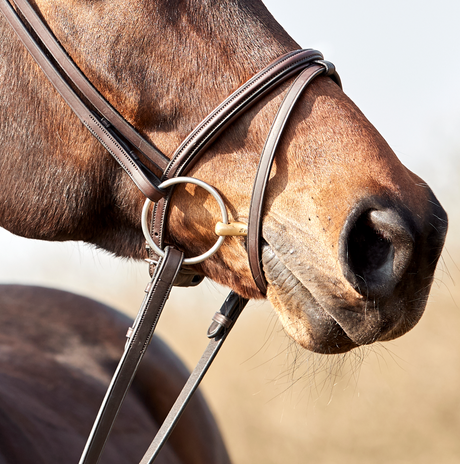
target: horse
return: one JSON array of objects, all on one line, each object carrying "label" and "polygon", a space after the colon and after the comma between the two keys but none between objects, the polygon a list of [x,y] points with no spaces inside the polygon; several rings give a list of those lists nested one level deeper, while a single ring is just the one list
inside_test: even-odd
[{"label": "horse", "polygon": [[[130,322],[126,316],[96,301],[71,293],[48,288],[17,285],[0,285],[0,321],[5,329],[0,335],[0,461],[7,463],[54,463],[77,462],[108,383],[122,352],[122,342]],[[136,378],[113,429],[101,461],[111,464],[137,462],[169,410],[188,375],[187,369],[160,338],[154,337]],[[230,463],[229,458],[215,421],[202,396],[198,393],[193,399],[174,433],[159,458],[159,463]]]},{"label": "horse", "polygon": [[[305,349],[326,354],[342,353],[362,345],[393,339],[412,329],[423,313],[447,229],[447,215],[425,182],[403,166],[384,139],[346,95],[328,76],[320,76],[303,92],[282,135],[268,185],[262,224],[262,266],[269,287],[265,296],[256,285],[249,270],[245,237],[230,237],[212,258],[193,266],[194,272],[231,288],[245,298],[269,298],[289,336]],[[299,48],[260,1],[239,0],[190,2],[182,0],[124,0],[84,3],[38,0],[33,5],[76,64],[113,107],[152,144],[170,157],[186,135],[223,99],[278,56]],[[6,23],[1,22],[0,71],[4,83],[0,96],[0,135],[2,155],[0,161],[0,225],[15,234],[43,240],[82,240],[124,258],[143,259],[148,258],[139,221],[144,198],[105,150],[78,120],[45,77]],[[232,221],[248,222],[252,186],[259,156],[273,120],[290,83],[285,83],[259,101],[220,136],[193,167],[189,174],[212,185],[222,194]],[[215,241],[214,228],[220,212],[206,191],[189,185],[177,187],[171,203],[166,240],[189,256],[202,253]]]},{"label": "horse", "polygon": [[[263,266],[269,286],[267,294],[288,333],[304,348],[325,353],[342,352],[363,344],[399,337],[415,325],[423,313],[434,270],[445,237],[447,216],[426,184],[402,165],[377,131],[330,78],[319,77],[302,96],[283,135],[268,188],[263,225]],[[274,58],[298,47],[260,2],[226,2],[146,1],[73,4],[38,0],[36,8],[77,65],[121,115],[158,148],[169,154],[198,122],[229,93]],[[143,197],[99,144],[79,122],[46,79],[7,25],[2,21],[1,72],[4,83],[1,94],[0,224],[12,233],[41,240],[83,240],[123,257],[142,259],[147,257],[139,222]],[[224,197],[233,220],[247,220],[249,199],[258,156],[286,86],[281,86],[239,119],[202,157],[189,174],[213,185]],[[169,220],[167,241],[190,254],[203,252],[214,239],[213,226],[219,216],[207,193],[189,186],[176,189]],[[196,266],[197,272],[231,288],[246,298],[262,298],[248,270],[244,238],[231,238],[212,259]]]}]

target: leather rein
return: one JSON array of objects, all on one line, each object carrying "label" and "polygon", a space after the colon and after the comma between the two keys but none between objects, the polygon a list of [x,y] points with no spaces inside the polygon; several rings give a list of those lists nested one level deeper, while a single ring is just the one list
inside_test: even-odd
[{"label": "leather rein", "polygon": [[[14,8],[8,0],[0,0],[0,10],[47,77],[81,121],[123,168],[147,199],[144,207],[142,225],[146,239],[151,249],[151,258],[158,255],[160,259],[148,260],[156,266],[146,291],[146,295],[133,325],[128,331],[125,349],[102,404],[79,464],[97,464],[117,414],[150,341],[172,287],[179,279],[193,285],[197,276],[183,268],[184,264],[194,264],[208,258],[216,251],[228,233],[223,233],[216,244],[209,252],[194,258],[184,258],[184,253],[171,246],[165,246],[164,237],[169,205],[175,183],[190,182],[203,187],[216,198],[220,206],[224,225],[228,222],[225,205],[215,189],[201,181],[185,176],[209,145],[236,119],[261,98],[290,78],[296,77],[287,92],[274,120],[261,155],[253,187],[247,231],[248,261],[255,283],[262,294],[266,294],[267,286],[261,263],[261,244],[262,212],[266,188],[278,143],[292,109],[305,88],[318,75],[328,75],[341,87],[340,79],[331,63],[323,60],[322,54],[314,50],[295,50],[280,57],[250,79],[233,93],[203,120],[180,145],[170,160],[127,123],[93,86],[76,66],[34,10],[26,0],[13,0]],[[151,463],[155,459],[248,300],[231,291],[208,330],[209,344],[142,460],[140,464]],[[140,159],[145,156],[162,174],[158,177]],[[150,227],[147,223],[151,202],[155,203]]]}]

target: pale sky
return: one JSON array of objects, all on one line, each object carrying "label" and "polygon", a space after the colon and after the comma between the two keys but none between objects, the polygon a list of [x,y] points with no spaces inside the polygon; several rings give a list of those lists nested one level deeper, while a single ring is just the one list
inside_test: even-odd
[{"label": "pale sky", "polygon": [[302,47],[320,49],[328,60],[334,62],[342,78],[345,91],[383,135],[403,162],[410,168],[424,177],[436,192],[446,186],[442,176],[454,174],[448,165],[456,146],[460,152],[460,2],[456,0],[423,1],[405,0],[389,0],[382,2],[359,0],[316,2],[293,0],[266,0],[265,5]]}]

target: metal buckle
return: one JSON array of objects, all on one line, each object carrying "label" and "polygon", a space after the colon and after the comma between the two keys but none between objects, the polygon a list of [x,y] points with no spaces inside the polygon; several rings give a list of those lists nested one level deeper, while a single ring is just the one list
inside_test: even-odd
[{"label": "metal buckle", "polygon": [[[219,193],[211,186],[201,180],[189,177],[176,177],[163,182],[157,187],[160,189],[165,189],[173,185],[181,183],[191,183],[200,186],[211,194],[216,200],[221,210],[222,217],[222,221],[224,224],[228,224],[228,217],[225,205]],[[164,257],[165,253],[155,242],[151,236],[148,221],[148,214],[151,200],[147,198],[142,211],[141,222],[144,235],[149,245],[157,255]],[[205,260],[217,252],[225,239],[225,236],[220,236],[213,247],[201,255],[190,258],[185,258],[183,262],[184,265],[190,265],[199,263]]]}]

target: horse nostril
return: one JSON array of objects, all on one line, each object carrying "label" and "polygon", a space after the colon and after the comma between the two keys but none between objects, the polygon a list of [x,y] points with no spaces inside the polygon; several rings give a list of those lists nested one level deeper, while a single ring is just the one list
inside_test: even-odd
[{"label": "horse nostril", "polygon": [[413,245],[413,238],[405,222],[399,214],[390,209],[378,210],[369,209],[361,214],[344,229],[341,239],[341,258],[344,275],[360,294],[370,297],[380,297],[389,295],[400,280],[412,257]]},{"label": "horse nostril", "polygon": [[348,241],[348,259],[350,268],[356,276],[361,276],[365,279],[375,274],[381,275],[383,277],[391,273],[394,254],[394,247],[390,240],[379,230],[375,229],[369,217],[366,215],[359,219],[351,231]]}]

